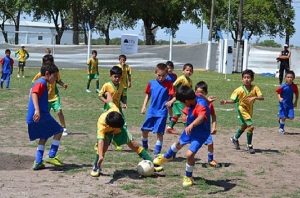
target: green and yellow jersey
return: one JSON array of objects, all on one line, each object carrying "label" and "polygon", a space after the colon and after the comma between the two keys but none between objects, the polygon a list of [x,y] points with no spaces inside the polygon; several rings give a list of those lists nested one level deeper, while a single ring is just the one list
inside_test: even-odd
[{"label": "green and yellow jersey", "polygon": [[89,70],[90,74],[98,74],[98,59],[96,58],[90,58],[87,62],[87,63]]},{"label": "green and yellow jersey", "polygon": [[123,65],[119,63],[117,66],[119,66],[122,70],[122,78],[120,84],[121,84],[125,87],[123,88],[127,88],[128,86],[128,76],[131,76],[132,72],[130,66],[126,64],[123,66],[121,66]]},{"label": "green and yellow jersey", "polygon": [[[124,88],[122,84],[118,84],[120,85],[117,87],[110,81],[110,82],[105,83],[102,87],[99,93],[99,98],[104,97],[105,97],[105,93],[108,92],[112,95],[113,103],[118,107],[120,107],[120,102],[123,95],[123,92]],[[106,109],[107,104],[106,106],[105,104],[104,109]]]},{"label": "green and yellow jersey", "polygon": [[173,82],[173,86],[174,86],[176,90],[182,85],[184,85],[188,86],[192,88],[192,81],[189,77],[188,79],[185,75],[181,75],[183,76],[178,77],[174,83]]},{"label": "green and yellow jersey", "polygon": [[18,57],[19,58],[19,62],[25,62],[28,57],[29,59],[29,54],[27,50],[23,49],[20,49],[15,52],[15,57]]}]

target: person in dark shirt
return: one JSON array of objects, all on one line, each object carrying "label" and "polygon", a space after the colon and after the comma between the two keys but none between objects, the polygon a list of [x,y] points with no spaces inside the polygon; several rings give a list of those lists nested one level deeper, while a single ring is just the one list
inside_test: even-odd
[{"label": "person in dark shirt", "polygon": [[288,44],[285,44],[284,46],[284,50],[280,52],[280,54],[278,58],[277,57],[277,62],[281,61],[280,62],[279,75],[279,85],[281,85],[282,84],[284,71],[285,71],[285,73],[290,70],[290,66],[289,61],[291,54],[291,53],[288,49]]}]

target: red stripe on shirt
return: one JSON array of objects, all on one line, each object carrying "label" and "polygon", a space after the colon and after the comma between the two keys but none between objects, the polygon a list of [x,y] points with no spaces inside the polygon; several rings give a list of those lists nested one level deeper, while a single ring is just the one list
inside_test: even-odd
[{"label": "red stripe on shirt", "polygon": [[47,88],[43,83],[39,82],[37,83],[35,83],[32,88],[31,91],[31,93],[36,93],[38,96],[39,99],[43,93]]}]

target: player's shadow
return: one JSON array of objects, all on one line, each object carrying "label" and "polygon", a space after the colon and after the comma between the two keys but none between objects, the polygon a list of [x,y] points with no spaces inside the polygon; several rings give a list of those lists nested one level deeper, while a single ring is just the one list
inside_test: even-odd
[{"label": "player's shadow", "polygon": [[227,179],[223,180],[207,180],[203,178],[199,177],[194,177],[194,184],[197,185],[203,185],[203,181],[204,182],[209,185],[212,185],[224,188],[213,192],[209,192],[208,194],[216,194],[228,191],[234,188],[236,185],[235,183],[231,183],[232,180]]},{"label": "player's shadow", "polygon": [[[232,165],[234,165],[234,163],[228,163],[222,162],[218,162],[220,166],[220,167],[217,168],[221,168],[230,167]],[[198,163],[204,168],[215,168],[211,166],[207,163]]]},{"label": "player's shadow", "polygon": [[68,133],[68,136],[86,136],[89,134],[82,132],[72,132]]},{"label": "player's shadow", "polygon": [[47,163],[45,169],[49,169],[51,171],[60,171],[65,172],[72,171],[78,169],[82,169],[87,167],[91,169],[92,169],[92,168],[91,164],[67,164],[65,163],[63,167],[56,166],[48,164]]},{"label": "player's shadow", "polygon": [[285,132],[284,135],[300,135],[300,133],[289,132]]},{"label": "player's shadow", "polygon": [[[279,150],[269,149],[257,149],[256,147],[255,152],[258,153],[280,153],[280,151]],[[246,152],[248,152],[247,150]]]},{"label": "player's shadow", "polygon": [[[181,162],[186,161],[186,158],[184,157],[176,157],[170,162]],[[196,158],[195,157],[195,161],[200,161],[200,159]]]}]

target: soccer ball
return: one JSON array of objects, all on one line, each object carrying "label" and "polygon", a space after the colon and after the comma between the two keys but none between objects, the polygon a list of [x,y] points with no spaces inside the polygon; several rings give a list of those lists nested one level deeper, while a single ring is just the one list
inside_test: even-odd
[{"label": "soccer ball", "polygon": [[138,173],[143,176],[147,177],[153,175],[154,173],[154,165],[151,161],[147,160],[143,160],[138,164],[137,169]]}]

